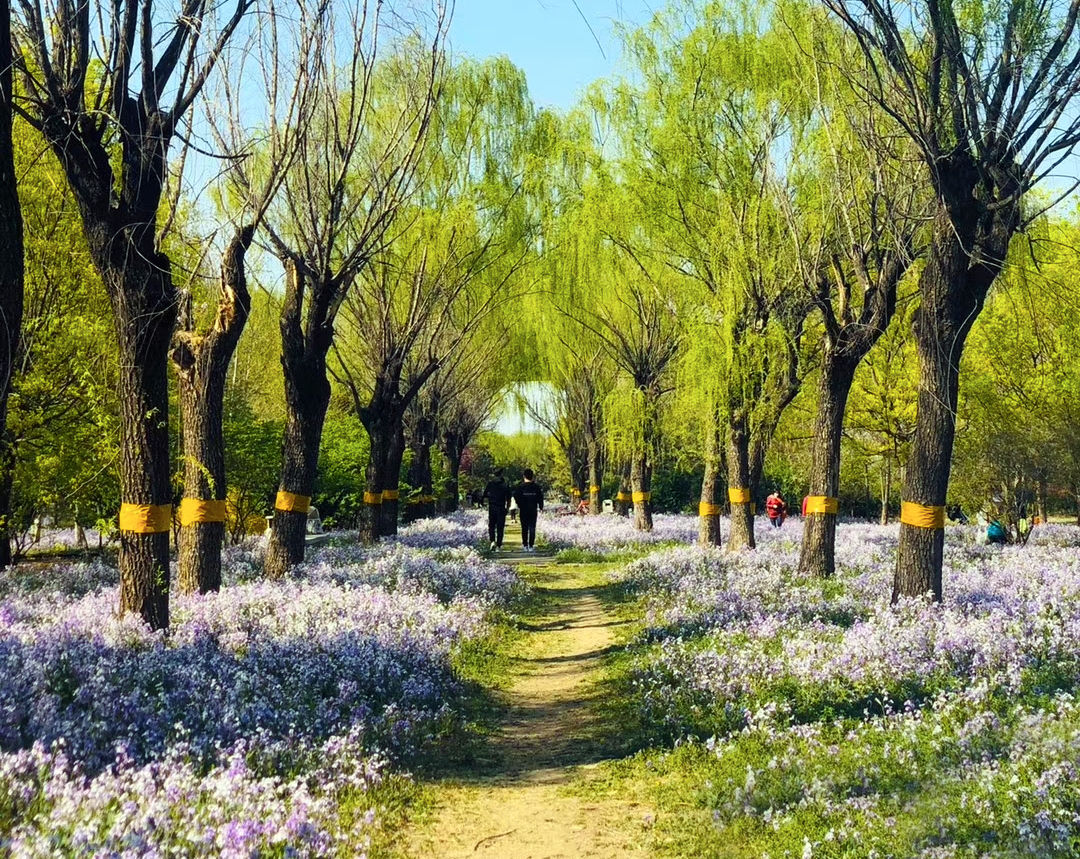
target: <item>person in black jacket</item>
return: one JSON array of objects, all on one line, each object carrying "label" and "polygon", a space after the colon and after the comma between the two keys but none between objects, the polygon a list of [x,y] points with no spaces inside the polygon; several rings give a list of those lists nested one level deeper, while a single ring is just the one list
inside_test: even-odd
[{"label": "person in black jacket", "polygon": [[510,488],[505,482],[502,469],[496,469],[491,480],[487,484],[483,493],[482,500],[486,500],[488,505],[488,530],[491,550],[502,547],[505,525],[506,515],[511,496]]},{"label": "person in black jacket", "polygon": [[522,533],[522,545],[526,551],[533,551],[538,511],[543,510],[543,493],[539,486],[534,482],[534,472],[527,467],[523,472],[524,481],[512,492],[519,508]]}]

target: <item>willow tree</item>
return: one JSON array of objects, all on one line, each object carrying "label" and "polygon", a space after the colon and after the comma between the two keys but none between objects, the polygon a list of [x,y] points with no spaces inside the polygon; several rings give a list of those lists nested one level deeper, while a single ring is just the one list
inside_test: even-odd
[{"label": "willow tree", "polygon": [[844,56],[847,45],[826,25],[816,35],[806,83],[815,95],[822,120],[812,151],[813,170],[805,185],[802,204],[819,212],[811,240],[799,244],[796,259],[805,287],[820,315],[817,413],[812,438],[812,462],[799,567],[803,573],[829,577],[834,571],[841,447],[847,401],[858,366],[889,326],[896,308],[899,283],[917,256],[916,237],[923,223],[927,195],[919,193],[924,181],[918,161],[883,110],[854,90],[839,66],[851,67],[850,55]]},{"label": "willow tree", "polygon": [[[221,257],[217,301],[203,313],[194,312],[193,290],[182,290],[178,322],[171,351],[178,382],[184,456],[184,493],[181,501],[178,543],[178,583],[182,592],[216,592],[221,586],[221,553],[225,537],[227,483],[225,466],[224,403],[227,374],[250,312],[251,303],[244,260],[258,226],[299,149],[300,135],[307,129],[311,105],[309,86],[311,79],[303,65],[287,65],[286,57],[317,56],[324,33],[320,7],[298,6],[289,27],[282,29],[276,7],[269,1],[266,17],[242,51],[228,55],[223,59],[219,98],[207,110],[207,121],[225,150],[260,163],[239,173],[225,173],[226,187],[222,202],[237,223],[225,229],[229,237]],[[264,111],[275,114],[279,121],[272,121],[239,95],[238,83],[249,79],[248,68],[274,84]],[[257,152],[250,150],[250,141],[257,141]]]},{"label": "willow tree", "polygon": [[251,6],[251,0],[238,0],[218,23],[218,8],[200,0],[186,0],[175,8],[163,8],[151,0],[120,0],[107,4],[58,0],[45,5],[21,0],[15,8],[14,34],[21,87],[19,111],[41,132],[62,165],[78,205],[91,256],[109,294],[117,341],[121,350],[119,393],[122,413],[120,542],[121,610],[138,612],[154,628],[168,627],[169,543],[172,513],[168,429],[168,352],[178,306],[170,260],[162,248],[158,225],[171,145],[232,35]]},{"label": "willow tree", "polygon": [[[752,501],[779,418],[799,389],[800,338],[808,306],[790,261],[799,239],[782,213],[798,175],[800,153],[811,113],[794,84],[795,47],[786,27],[773,27],[769,12],[747,4],[733,10],[719,3],[675,5],[627,40],[634,76],[614,89],[603,109],[619,139],[620,171],[635,201],[636,225],[616,241],[643,269],[662,267],[710,321],[706,327],[717,340],[718,362],[702,362],[700,372],[719,374],[716,396],[717,408],[707,410],[721,425],[705,434],[722,433],[732,514],[730,550],[753,547]],[[702,529],[718,538],[714,471],[707,471],[702,491]]]},{"label": "willow tree", "polygon": [[960,362],[966,339],[1004,262],[1011,238],[1031,220],[1023,205],[1026,193],[1059,166],[1080,141],[1080,113],[1071,107],[1080,88],[1080,0],[1014,0],[992,5],[979,0],[921,0],[899,9],[878,0],[824,0],[825,4],[854,35],[872,72],[864,78],[866,90],[900,124],[924,160],[937,199],[927,262],[919,278],[920,304],[914,323],[920,370],[917,426],[904,478],[900,541],[892,597],[931,595],[941,600],[944,510],[955,434]]},{"label": "willow tree", "polygon": [[[315,101],[297,152],[263,221],[269,244],[286,271],[280,326],[286,410],[281,473],[266,561],[267,575],[281,577],[304,557],[307,514],[314,486],[322,431],[331,394],[326,362],[341,308],[354,284],[363,276],[416,188],[416,176],[441,80],[448,11],[442,0],[398,14],[379,2],[354,0],[321,7],[326,42],[311,57],[309,90]],[[236,183],[243,188],[257,188],[261,174],[259,159],[232,159]],[[268,113],[269,135],[284,136],[286,118],[274,110]],[[277,81],[266,79],[267,99],[275,104]]]},{"label": "willow tree", "polygon": [[346,329],[335,370],[350,393],[356,412],[372,441],[366,481],[359,537],[366,542],[396,531],[399,502],[399,475],[404,449],[404,413],[422,386],[472,335],[492,311],[510,298],[521,270],[530,258],[531,215],[527,206],[533,145],[533,110],[523,73],[503,58],[482,63],[462,62],[447,71],[432,120],[432,140],[421,159],[419,192],[401,229],[375,254],[345,306]]},{"label": "willow tree", "polygon": [[[456,501],[460,453],[449,465],[449,478],[445,493],[439,493],[433,483],[432,450],[438,448],[440,439],[454,438],[453,450],[462,450],[480,428],[493,414],[495,401],[503,386],[500,357],[506,346],[490,325],[456,350],[422,386],[405,413],[405,440],[412,455],[407,478],[411,493],[405,500],[405,520],[434,516],[440,500],[444,509],[449,496]],[[423,367],[410,369],[406,384],[410,385],[415,372]],[[458,436],[463,433],[467,436],[463,441]]]},{"label": "willow tree", "polygon": [[0,312],[4,321],[0,325],[0,568],[6,568],[11,562],[10,527],[12,480],[14,469],[14,454],[7,429],[7,405],[17,358],[23,311],[24,270],[23,227],[16,181],[13,133],[11,6],[9,0],[4,0],[0,12]]}]

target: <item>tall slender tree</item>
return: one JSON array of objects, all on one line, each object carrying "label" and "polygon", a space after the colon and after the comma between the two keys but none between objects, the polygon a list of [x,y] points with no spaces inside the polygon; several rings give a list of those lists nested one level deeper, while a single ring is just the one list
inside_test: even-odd
[{"label": "tall slender tree", "polygon": [[0,10],[0,317],[0,443],[0,569],[11,564],[10,528],[12,483],[15,464],[14,452],[7,427],[8,400],[17,359],[23,313],[24,271],[23,226],[16,179],[13,134],[13,75],[10,0],[3,0]]},{"label": "tall slender tree", "polygon": [[[314,485],[323,426],[331,394],[326,362],[341,308],[354,284],[362,277],[416,189],[416,176],[442,76],[449,11],[443,0],[432,0],[426,11],[416,7],[401,15],[375,0],[354,0],[325,6],[325,44],[310,60],[315,106],[297,152],[263,223],[271,248],[286,270],[280,325],[286,408],[281,475],[266,558],[267,575],[281,577],[304,557],[307,514]],[[259,160],[235,158],[231,162],[240,188],[258,188]],[[270,111],[271,135],[284,133],[282,116]],[[268,80],[268,97],[273,104],[276,81]]]},{"label": "tall slender tree", "polygon": [[1080,113],[1070,109],[1080,89],[1080,0],[1010,0],[991,9],[974,0],[920,0],[900,8],[877,0],[824,0],[825,4],[854,35],[872,72],[864,78],[866,91],[902,126],[925,162],[937,200],[927,262],[919,278],[920,304],[914,322],[920,372],[917,424],[904,479],[900,539],[893,596],[942,595],[943,523],[955,432],[960,363],[966,339],[1004,262],[1012,237],[1029,223],[1033,212],[1024,208],[1025,194],[1069,156],[1080,141]]}]

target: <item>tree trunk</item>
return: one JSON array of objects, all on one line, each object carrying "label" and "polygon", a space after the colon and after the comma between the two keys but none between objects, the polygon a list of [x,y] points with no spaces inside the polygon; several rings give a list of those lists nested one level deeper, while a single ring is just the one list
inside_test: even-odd
[{"label": "tree trunk", "polygon": [[86,550],[89,548],[84,528],[76,519],[74,526],[76,548]]},{"label": "tree trunk", "polygon": [[651,531],[653,527],[651,492],[651,481],[652,467],[647,456],[639,455],[633,461],[631,471],[632,498],[634,510],[634,521],[635,529],[641,531]]},{"label": "tree trunk", "polygon": [[441,506],[444,512],[449,513],[455,512],[459,509],[460,495],[460,470],[467,443],[459,432],[447,431],[442,434],[442,452],[446,458],[448,475],[446,490],[447,496],[443,501]]},{"label": "tree trunk", "polygon": [[597,516],[601,511],[601,496],[600,446],[595,439],[590,439],[588,443],[588,469],[589,491],[589,513]]},{"label": "tree trunk", "polygon": [[428,435],[418,435],[412,445],[413,455],[409,470],[408,481],[414,493],[406,505],[405,512],[406,522],[434,516],[435,510],[432,482],[431,449],[434,440]]},{"label": "tree trunk", "polygon": [[382,523],[382,511],[385,471],[391,442],[389,428],[381,421],[376,421],[366,426],[370,442],[370,456],[365,475],[365,487],[359,527],[359,541],[364,544],[374,544],[378,539]]},{"label": "tree trunk", "polygon": [[1041,522],[1045,524],[1048,520],[1047,515],[1047,480],[1045,474],[1040,474],[1036,484],[1036,514],[1039,518]]},{"label": "tree trunk", "polygon": [[727,548],[730,552],[756,548],[753,526],[752,497],[750,488],[749,439],[745,418],[736,418],[729,427],[728,454],[727,458],[729,497],[731,509],[731,528]]},{"label": "tree trunk", "polygon": [[302,298],[305,291],[294,263],[288,259],[285,264],[287,277],[286,296],[281,315],[282,356],[286,401],[286,418],[283,441],[282,474],[275,506],[271,537],[267,549],[265,565],[269,578],[283,578],[293,566],[304,560],[307,515],[316,477],[321,436],[331,393],[326,371],[326,357],[332,338],[332,323],[316,331],[304,331],[302,324]]},{"label": "tree trunk", "polygon": [[[960,361],[966,338],[1006,253],[1011,232],[997,238],[997,247],[991,246],[995,237],[980,232],[987,229],[969,203],[966,208],[939,206],[929,257],[920,278],[920,305],[915,315],[913,326],[919,360],[919,384],[916,425],[903,485],[903,504],[931,508],[923,524],[907,523],[903,508],[892,600],[931,593],[936,602],[942,599],[943,527],[939,527],[940,510],[945,504],[954,441]],[[978,262],[971,254],[978,238],[982,256]]]},{"label": "tree trunk", "polygon": [[892,459],[891,456],[885,460],[885,469],[883,474],[883,478],[880,519],[880,525],[887,525],[889,522],[889,507],[891,494],[892,478]]},{"label": "tree trunk", "polygon": [[24,289],[24,264],[23,227],[15,173],[13,138],[11,8],[8,0],[4,0],[0,9],[0,313],[4,321],[0,328],[0,570],[11,564],[10,532],[12,483],[15,461],[13,442],[6,424],[8,402],[16,357],[20,347]]},{"label": "tree trunk", "polygon": [[799,567],[803,574],[829,577],[835,572],[835,538],[837,514],[835,507],[839,486],[842,432],[846,404],[858,361],[843,360],[833,352],[825,356],[821,370],[819,406],[814,432],[809,493],[812,498],[825,498],[824,502],[817,502],[825,510],[821,512],[808,511],[805,520]]},{"label": "tree trunk", "polygon": [[631,467],[629,463],[624,463],[620,470],[620,477],[619,488],[615,502],[614,507],[617,514],[623,517],[629,517],[630,508],[632,499],[631,480]]},{"label": "tree trunk", "polygon": [[719,417],[713,409],[712,416],[712,424],[707,434],[703,477],[699,505],[699,546],[721,545],[720,520],[721,506],[719,496],[721,483],[720,464],[720,449],[721,445]]},{"label": "tree trunk", "polygon": [[[121,613],[138,612],[153,629],[163,629],[169,626],[169,533],[171,529],[171,488],[168,424],[168,352],[176,315],[176,297],[167,262],[149,247],[135,245],[125,266],[103,271],[113,307],[114,322],[120,348],[119,392],[121,407],[121,511],[119,560],[121,584]],[[146,263],[131,261],[141,254]]]},{"label": "tree trunk", "polygon": [[226,485],[223,425],[223,403],[228,369],[249,314],[250,302],[244,271],[244,257],[255,230],[247,226],[236,233],[226,250],[221,269],[221,295],[213,328],[203,335],[195,332],[190,307],[190,295],[186,296],[184,317],[173,343],[172,357],[178,372],[184,446],[184,498],[181,504],[179,546],[179,588],[184,593],[219,591],[221,583],[221,553],[224,542]]},{"label": "tree trunk", "polygon": [[400,472],[405,448],[403,428],[399,420],[397,427],[391,431],[391,440],[383,473],[383,495],[379,536],[396,536],[398,529],[400,502],[399,492],[400,482]]}]

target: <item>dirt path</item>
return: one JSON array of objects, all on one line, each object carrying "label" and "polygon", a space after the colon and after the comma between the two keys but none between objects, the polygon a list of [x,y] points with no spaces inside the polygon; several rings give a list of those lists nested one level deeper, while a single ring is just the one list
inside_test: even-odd
[{"label": "dirt path", "polygon": [[[603,655],[614,645],[614,621],[597,595],[601,582],[569,567],[538,566],[536,556],[529,556],[533,569],[526,572],[543,598],[543,612],[532,617],[519,659],[522,674],[507,695],[508,710],[500,731],[492,740],[489,760],[482,761],[474,774],[444,781],[436,790],[437,809],[431,824],[409,836],[409,857],[498,857],[508,859],[553,859],[557,857],[643,857],[648,854],[639,846],[648,809],[630,802],[592,801],[565,787],[589,775],[590,766],[610,755],[611,741],[596,710],[596,684]],[[508,535],[507,546],[516,544],[517,536]]]}]

